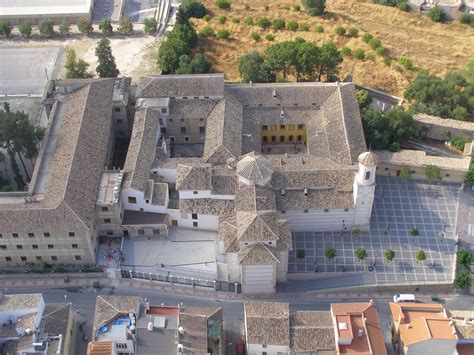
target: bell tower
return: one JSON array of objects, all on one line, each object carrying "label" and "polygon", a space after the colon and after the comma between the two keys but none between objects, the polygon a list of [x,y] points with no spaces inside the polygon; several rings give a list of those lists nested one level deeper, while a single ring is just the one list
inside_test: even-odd
[{"label": "bell tower", "polygon": [[363,152],[358,158],[359,163],[358,167],[358,171],[355,177],[353,186],[355,211],[353,225],[362,228],[367,228],[369,227],[375,191],[375,177],[378,160],[377,156],[372,152]]}]

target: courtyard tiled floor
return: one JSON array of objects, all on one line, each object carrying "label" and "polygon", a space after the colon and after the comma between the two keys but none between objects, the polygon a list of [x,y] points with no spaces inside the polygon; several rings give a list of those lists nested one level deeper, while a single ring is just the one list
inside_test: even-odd
[{"label": "courtyard tiled floor", "polygon": [[[367,266],[374,266],[377,284],[437,282],[450,282],[452,278],[455,243],[455,225],[460,186],[456,184],[443,183],[430,186],[427,182],[413,181],[402,183],[397,177],[377,176],[377,183],[370,227],[370,231],[356,235],[350,231],[338,232],[294,232],[293,237],[293,245],[294,249],[289,258],[289,272],[316,272],[339,272],[343,266],[346,272],[365,271]],[[354,257],[354,250],[360,247],[366,248],[368,256],[363,264]],[[326,247],[334,247],[338,253],[334,261],[328,261],[323,254]],[[427,258],[423,265],[415,262],[415,252],[421,249],[425,251]],[[384,260],[383,252],[389,248],[394,250],[395,258],[391,264]],[[295,258],[298,249],[305,249],[305,257],[302,261]],[[410,232],[415,226],[419,231],[419,236],[412,237]]]}]

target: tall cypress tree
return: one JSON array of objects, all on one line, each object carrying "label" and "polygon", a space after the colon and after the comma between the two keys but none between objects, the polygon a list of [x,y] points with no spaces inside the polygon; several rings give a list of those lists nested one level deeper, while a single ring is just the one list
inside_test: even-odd
[{"label": "tall cypress tree", "polygon": [[110,45],[110,41],[107,37],[102,37],[96,48],[95,53],[98,59],[98,65],[96,69],[97,74],[102,78],[117,77],[120,73],[116,66],[115,59],[112,53]]}]

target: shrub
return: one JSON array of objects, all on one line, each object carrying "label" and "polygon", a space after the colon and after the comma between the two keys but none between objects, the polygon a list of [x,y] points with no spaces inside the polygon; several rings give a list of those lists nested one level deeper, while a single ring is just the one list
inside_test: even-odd
[{"label": "shrub", "polygon": [[352,55],[352,51],[351,48],[347,47],[343,47],[341,50],[341,54],[344,56],[350,57]]},{"label": "shrub", "polygon": [[306,32],[310,30],[310,25],[306,23],[302,23],[300,26],[300,28],[302,31],[306,31]]},{"label": "shrub", "polygon": [[251,33],[250,37],[256,42],[260,41],[261,39],[261,37],[259,33],[254,31],[254,32]]},{"label": "shrub", "polygon": [[392,58],[388,56],[386,57],[385,58],[384,56],[383,63],[388,66],[391,64],[392,60]]},{"label": "shrub", "polygon": [[302,2],[307,11],[308,15],[313,16],[319,16],[325,13],[326,0],[303,0]]},{"label": "shrub", "polygon": [[427,257],[425,252],[422,250],[418,250],[415,255],[415,258],[417,262],[421,262],[425,261]]},{"label": "shrub", "polygon": [[353,51],[353,56],[355,59],[364,60],[365,58],[365,53],[363,49],[359,48],[358,48]]},{"label": "shrub", "polygon": [[463,270],[456,273],[454,283],[455,288],[460,289],[468,289],[470,288],[472,284],[472,280],[471,276],[467,270]]},{"label": "shrub", "polygon": [[212,28],[208,26],[202,29],[199,33],[200,36],[205,38],[210,37],[216,36]]},{"label": "shrub", "polygon": [[24,20],[26,21],[21,21],[19,30],[20,30],[21,35],[24,37],[29,37],[31,36],[31,32],[33,29],[33,22],[32,24],[30,20]]},{"label": "shrub", "polygon": [[217,36],[222,39],[228,39],[230,35],[230,32],[226,29],[221,29],[217,31]]},{"label": "shrub", "polygon": [[467,173],[466,174],[464,178],[464,182],[469,184],[474,185],[474,165],[471,165],[471,167]]},{"label": "shrub", "polygon": [[398,4],[398,9],[402,11],[407,12],[409,11],[409,7],[407,2],[405,1],[403,1]]},{"label": "shrub", "polygon": [[217,7],[220,7],[218,8],[226,10],[230,9],[231,5],[230,1],[226,0],[217,0],[216,3]]},{"label": "shrub", "polygon": [[301,8],[300,5],[296,4],[292,6],[293,11],[298,12],[302,9]]},{"label": "shrub", "polygon": [[48,37],[52,37],[53,33],[54,35],[54,30],[53,23],[51,20],[47,19],[39,23],[38,28],[40,32],[40,34],[45,36]]},{"label": "shrub", "polygon": [[0,21],[0,35],[8,37],[11,33],[12,29],[12,26],[10,22],[8,21]]},{"label": "shrub", "polygon": [[367,53],[366,55],[366,59],[371,61],[375,61],[376,57],[374,53]]},{"label": "shrub", "polygon": [[346,33],[346,29],[344,28],[345,27],[339,26],[335,28],[335,33],[340,36],[344,36]]},{"label": "shrub", "polygon": [[272,25],[273,29],[277,30],[284,29],[286,25],[285,21],[282,19],[279,18],[274,20]]},{"label": "shrub", "polygon": [[304,259],[306,254],[304,249],[298,249],[297,252],[297,258],[300,259]]},{"label": "shrub", "polygon": [[358,260],[361,261],[365,260],[365,259],[367,256],[368,255],[366,250],[363,248],[358,248],[355,250],[355,254]]},{"label": "shrub", "polygon": [[395,253],[392,249],[388,249],[384,252],[384,256],[386,260],[390,262],[394,259],[395,255]]},{"label": "shrub", "polygon": [[226,16],[220,16],[218,20],[218,21],[220,24],[224,24],[225,23],[227,19]]},{"label": "shrub", "polygon": [[463,151],[464,149],[465,144],[469,143],[470,141],[470,139],[466,138],[456,137],[452,137],[450,141],[452,146],[456,147],[458,150]]},{"label": "shrub", "polygon": [[202,18],[207,22],[209,22],[211,18],[212,17],[208,14],[207,14]]},{"label": "shrub", "polygon": [[407,70],[412,70],[413,68],[413,63],[411,59],[407,57],[403,56],[399,59],[398,63],[402,66]]},{"label": "shrub", "polygon": [[378,55],[383,56],[385,55],[386,49],[383,47],[379,47],[375,49],[375,53]]},{"label": "shrub", "polygon": [[62,35],[67,36],[69,34],[70,30],[70,26],[68,22],[67,21],[63,21],[60,25],[59,27],[59,31]]},{"label": "shrub", "polygon": [[123,35],[131,35],[133,32],[133,24],[131,20],[127,17],[123,17],[120,22],[119,29],[118,27],[118,32]]},{"label": "shrub", "polygon": [[381,46],[381,40],[377,38],[373,38],[368,41],[369,46],[373,49],[375,49]]},{"label": "shrub", "polygon": [[318,24],[315,28],[315,31],[319,33],[323,33],[324,31],[324,30],[323,26],[319,25]]},{"label": "shrub", "polygon": [[234,18],[230,21],[234,24],[236,24],[240,23],[240,18],[236,17],[237,18]]},{"label": "shrub", "polygon": [[254,24],[254,22],[252,18],[250,17],[246,17],[244,20],[244,24],[249,26],[253,26]]},{"label": "shrub", "polygon": [[474,16],[472,16],[466,13],[462,13],[459,18],[459,22],[463,24],[468,24],[472,26],[474,26]]},{"label": "shrub", "polygon": [[414,227],[416,228],[412,228],[410,232],[411,236],[419,236],[419,232],[418,228]]},{"label": "shrub", "polygon": [[265,38],[267,41],[274,41],[274,35],[270,33],[266,35]]},{"label": "shrub", "polygon": [[287,25],[287,29],[292,31],[296,31],[297,30],[299,26],[298,22],[294,21],[295,20],[291,20],[289,21],[288,21]]},{"label": "shrub", "polygon": [[155,34],[157,30],[157,21],[153,18],[146,18],[144,21],[144,29],[145,33],[150,34]]},{"label": "shrub", "polygon": [[358,34],[358,29],[354,27],[350,27],[348,30],[347,34],[352,37],[356,37]]},{"label": "shrub", "polygon": [[374,37],[371,34],[367,33],[366,33],[362,36],[362,40],[366,43],[370,43],[368,42]]},{"label": "shrub", "polygon": [[246,9],[244,10],[251,10],[251,8],[249,4],[245,4],[244,8]]},{"label": "shrub", "polygon": [[331,260],[335,258],[337,254],[337,252],[335,248],[333,247],[329,247],[325,248],[325,255],[327,259]]},{"label": "shrub", "polygon": [[[93,30],[93,28],[91,22],[86,19],[80,18],[79,20],[78,18],[77,24],[78,30],[83,34],[89,35]],[[145,23],[146,25],[146,21],[145,19]]]},{"label": "shrub", "polygon": [[432,21],[437,22],[444,22],[446,19],[446,15],[442,9],[438,6],[433,6],[429,11],[427,15]]},{"label": "shrub", "polygon": [[104,18],[100,21],[99,25],[99,29],[102,33],[105,36],[109,36],[112,34],[113,28],[111,22],[112,21],[108,18]]},{"label": "shrub", "polygon": [[255,24],[260,27],[265,29],[269,27],[270,27],[271,24],[267,17],[260,17],[256,19]]},{"label": "shrub", "polygon": [[469,250],[463,249],[457,251],[457,263],[465,267],[469,267],[469,265],[473,262],[473,258],[472,254]]},{"label": "shrub", "polygon": [[268,6],[270,5],[265,4],[264,6],[264,10],[267,11],[268,11],[270,7]]},{"label": "shrub", "polygon": [[282,9],[287,10],[291,10],[291,8],[289,4],[286,4],[282,6]]}]

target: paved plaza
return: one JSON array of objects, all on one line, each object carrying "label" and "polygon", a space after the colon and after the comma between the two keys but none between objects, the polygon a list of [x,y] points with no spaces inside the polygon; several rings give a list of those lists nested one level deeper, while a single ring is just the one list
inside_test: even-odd
[{"label": "paved plaza", "polygon": [[[377,284],[440,282],[450,282],[452,279],[455,248],[455,229],[460,188],[459,184],[442,183],[430,185],[426,182],[420,181],[401,182],[397,177],[378,176],[370,227],[370,231],[358,234],[348,230],[336,232],[299,232],[293,233],[294,250],[289,255],[289,272],[340,272],[344,266],[346,272],[365,271],[370,265],[374,270]],[[354,251],[362,246],[369,253],[363,264],[355,258]],[[336,258],[329,262],[323,254],[326,247],[334,247],[337,252]],[[386,249],[393,249],[396,257],[390,264],[385,260],[383,254]],[[427,258],[422,265],[416,262],[415,253],[419,250],[425,251]],[[305,258],[298,260],[295,255],[299,249],[305,249]],[[415,227],[419,232],[418,236],[411,236],[410,232]]]}]

